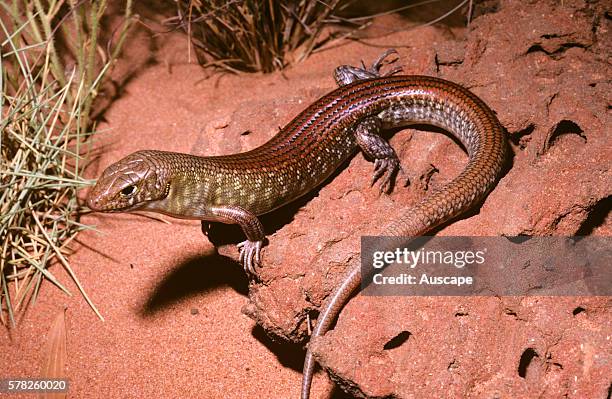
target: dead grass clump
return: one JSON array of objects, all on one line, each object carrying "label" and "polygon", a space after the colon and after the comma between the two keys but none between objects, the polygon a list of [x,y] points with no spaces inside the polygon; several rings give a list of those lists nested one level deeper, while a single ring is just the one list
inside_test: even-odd
[{"label": "dead grass clump", "polygon": [[36,300],[42,280],[47,279],[69,295],[67,288],[53,276],[48,266],[55,262],[61,263],[93,310],[101,317],[67,261],[68,245],[78,232],[88,227],[77,221],[82,210],[77,200],[76,191],[89,183],[82,175],[88,138],[90,134],[92,104],[104,76],[118,52],[128,29],[131,5],[128,0],[125,22],[117,43],[110,54],[102,49],[97,41],[100,19],[106,7],[106,1],[84,2],[57,0],[47,2],[23,0],[0,4],[0,132],[0,320],[5,324],[15,325],[15,312]]},{"label": "dead grass clump", "polygon": [[233,72],[241,71],[252,72],[270,72],[281,69],[293,62],[298,62],[304,59],[318,47],[332,39],[330,34],[321,39],[321,34],[332,16],[340,7],[341,0],[322,1],[314,0],[285,0],[281,1],[263,0],[177,0],[178,16],[170,19],[169,23],[183,28],[188,34],[195,48],[198,61],[203,65],[214,65]]}]

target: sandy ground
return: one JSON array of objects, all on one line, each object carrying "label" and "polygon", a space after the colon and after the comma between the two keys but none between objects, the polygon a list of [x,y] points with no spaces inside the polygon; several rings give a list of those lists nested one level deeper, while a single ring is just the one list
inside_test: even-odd
[{"label": "sandy ground", "polygon": [[[167,224],[137,215],[88,215],[82,222],[97,226],[99,232],[81,233],[70,262],[86,290],[105,318],[104,322],[97,319],[65,272],[57,265],[52,272],[75,294],[70,298],[48,283],[43,284],[38,303],[20,318],[16,330],[2,329],[0,356],[3,377],[33,377],[39,375],[47,334],[53,320],[63,308],[67,308],[67,372],[71,385],[69,398],[171,397],[218,398],[297,397],[299,393],[303,352],[300,347],[275,343],[241,311],[247,300],[248,282],[240,266],[209,255],[214,249],[201,233],[199,222],[172,220]],[[177,35],[164,45],[173,67],[164,62],[141,68],[124,88],[121,96],[106,113],[97,144],[104,150],[98,164],[105,166],[134,151],[145,148],[206,154],[224,152],[206,145],[210,134],[222,139],[213,126],[220,117],[219,112],[248,100],[248,86],[258,86],[265,92],[271,84],[280,84],[285,80],[280,73],[270,77],[218,76],[213,80],[197,65],[187,63],[187,41]],[[265,127],[255,124],[232,125],[237,135],[248,129],[266,130],[269,135],[303,106],[296,101],[284,120],[269,119]],[[314,397],[328,397],[334,386],[320,372]],[[331,75],[332,66],[323,65],[316,73]],[[256,146],[244,135],[244,148]],[[333,86],[331,76],[326,85]]]}]

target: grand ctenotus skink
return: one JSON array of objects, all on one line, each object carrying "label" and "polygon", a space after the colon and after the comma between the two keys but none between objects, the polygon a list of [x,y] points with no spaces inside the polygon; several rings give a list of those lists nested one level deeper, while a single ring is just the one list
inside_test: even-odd
[{"label": "grand ctenotus skink", "polygon": [[[383,75],[379,72],[384,60],[395,50],[388,50],[368,69],[344,65],[335,69],[335,78],[340,87],[319,99],[302,112],[266,143],[250,151],[233,155],[204,157],[154,150],[138,151],[109,166],[103,173],[89,194],[87,202],[92,211],[123,212],[139,210],[157,212],[179,218],[216,222],[239,224],[246,235],[246,240],[240,244],[240,261],[249,275],[256,275],[256,268],[261,262],[261,249],[265,238],[263,227],[257,216],[273,211],[318,187],[359,148],[374,162],[375,168],[372,183],[380,181],[380,191],[389,192],[401,167],[395,150],[378,134],[384,129],[415,124],[427,124],[442,128],[458,139],[466,149],[469,160],[463,172],[449,183],[430,192],[421,202],[400,211],[379,233],[388,236],[418,236],[478,205],[495,184],[502,170],[507,149],[503,129],[491,109],[474,94],[457,84],[434,77],[396,75],[398,67]],[[323,335],[353,292],[361,285],[361,270],[358,262],[350,265],[344,278],[323,306],[312,336]],[[309,350],[305,358],[302,398],[308,398],[314,365],[312,354]]]}]

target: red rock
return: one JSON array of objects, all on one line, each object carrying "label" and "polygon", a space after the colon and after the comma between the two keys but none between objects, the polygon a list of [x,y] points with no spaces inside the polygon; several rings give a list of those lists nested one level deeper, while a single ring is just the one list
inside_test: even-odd
[{"label": "red rock", "polygon": [[[609,26],[600,6],[580,2],[572,3],[503,1],[499,11],[474,20],[466,41],[439,41],[433,55],[427,43],[411,41],[411,50],[399,49],[403,60],[410,60],[413,53],[427,54],[428,65],[416,72],[440,71],[439,76],[465,84],[486,101],[496,112],[509,133],[513,155],[510,168],[477,214],[443,228],[439,235],[570,235],[591,230],[591,226],[603,222],[598,215],[610,195],[612,184],[608,102],[610,69],[598,39]],[[340,385],[358,397],[438,397],[442,393],[449,397],[604,397],[609,388],[612,355],[607,331],[612,323],[608,298],[381,298],[356,296],[344,310],[334,330],[311,344],[316,357]],[[250,313],[265,328],[289,340],[298,341],[306,338],[305,313],[317,309],[336,285],[350,259],[359,255],[359,236],[376,233],[403,208],[424,196],[423,186],[397,187],[393,195],[378,197],[376,190],[368,187],[371,166],[358,154],[350,165],[295,214],[294,220],[272,235],[264,256],[263,283],[251,289],[250,298],[256,311]],[[391,139],[414,183],[432,164],[439,170],[428,186],[437,187],[458,174],[466,161],[463,153],[451,140],[440,134],[403,131]],[[279,302],[272,300],[286,292],[286,280],[299,280],[300,289],[290,289],[297,296]],[[408,340],[395,349],[385,350],[384,345],[401,332],[409,332]],[[290,322],[275,323],[270,315],[283,314],[282,307],[290,310]],[[587,307],[588,326],[571,313],[580,306]],[[360,58],[373,58],[377,53],[366,49]],[[392,40],[399,43],[407,34],[399,33]]]}]

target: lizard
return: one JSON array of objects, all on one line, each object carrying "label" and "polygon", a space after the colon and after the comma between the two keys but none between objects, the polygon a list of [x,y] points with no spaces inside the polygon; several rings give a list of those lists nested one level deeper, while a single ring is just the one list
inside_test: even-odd
[{"label": "lizard", "polygon": [[[87,204],[93,211],[110,212],[151,211],[179,218],[201,220],[204,228],[205,222],[239,224],[247,239],[239,244],[239,261],[248,275],[255,277],[265,239],[264,228],[258,217],[293,201],[321,185],[359,149],[375,163],[371,184],[379,182],[380,191],[389,193],[399,172],[403,172],[397,154],[381,134],[383,130],[415,124],[429,124],[443,129],[458,139],[467,151],[469,160],[463,172],[447,184],[434,190],[417,204],[405,209],[380,232],[384,235],[409,236],[421,235],[477,206],[493,188],[501,173],[507,150],[503,129],[494,113],[481,99],[460,85],[440,78],[418,75],[397,75],[398,67],[384,74],[380,72],[386,58],[397,51],[389,48],[369,68],[341,65],[334,70],[334,77],[339,87],[315,101],[264,144],[249,151],[231,155],[202,157],[188,154],[154,150],[142,150],[131,154],[106,168],[88,195]],[[310,339],[323,335],[353,293],[362,284],[360,265],[357,261],[349,266],[345,276],[323,306]],[[315,361],[309,349],[305,358],[301,398],[308,399]]]}]

